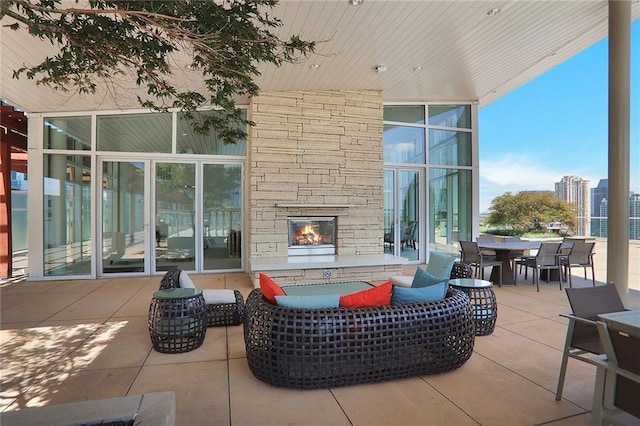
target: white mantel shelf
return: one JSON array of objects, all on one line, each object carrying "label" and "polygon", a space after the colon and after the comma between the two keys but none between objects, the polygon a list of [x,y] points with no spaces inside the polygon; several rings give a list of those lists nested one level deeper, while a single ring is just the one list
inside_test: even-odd
[{"label": "white mantel shelf", "polygon": [[364,267],[369,266],[402,265],[408,263],[408,259],[399,256],[395,256],[388,254],[380,255],[341,255],[294,256],[284,257],[253,257],[248,259],[249,263],[249,270],[253,272],[262,271],[285,270],[308,269],[333,268],[340,267]]},{"label": "white mantel shelf", "polygon": [[345,208],[345,209],[354,207],[356,205],[350,204],[342,204],[320,203],[292,203],[280,202],[276,203],[276,207],[285,208]]}]

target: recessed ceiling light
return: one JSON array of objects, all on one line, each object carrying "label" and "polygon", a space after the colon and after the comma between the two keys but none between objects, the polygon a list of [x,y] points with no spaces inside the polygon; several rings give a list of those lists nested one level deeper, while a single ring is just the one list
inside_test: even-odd
[{"label": "recessed ceiling light", "polygon": [[358,6],[363,3],[364,0],[348,0],[348,4],[351,6]]},{"label": "recessed ceiling light", "polygon": [[486,15],[488,16],[492,16],[497,14],[500,13],[501,9],[499,8],[494,8],[487,11]]},{"label": "recessed ceiling light", "polygon": [[308,67],[311,69],[317,69],[321,66],[320,65],[315,63],[313,64],[312,64]]},{"label": "recessed ceiling light", "polygon": [[413,68],[413,71],[419,71],[424,69],[424,67],[420,65],[421,66],[417,66]]},{"label": "recessed ceiling light", "polygon": [[386,72],[388,69],[388,67],[384,64],[379,64],[373,69],[378,73]]}]

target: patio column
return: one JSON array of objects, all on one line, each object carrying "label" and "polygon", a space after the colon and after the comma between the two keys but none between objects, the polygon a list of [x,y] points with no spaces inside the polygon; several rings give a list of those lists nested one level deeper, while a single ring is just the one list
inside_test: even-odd
[{"label": "patio column", "polygon": [[607,282],[614,282],[624,303],[628,301],[629,251],[629,216],[630,162],[630,56],[631,0],[609,0],[609,64],[608,87],[609,91],[608,172],[609,192],[608,215],[607,268]]}]

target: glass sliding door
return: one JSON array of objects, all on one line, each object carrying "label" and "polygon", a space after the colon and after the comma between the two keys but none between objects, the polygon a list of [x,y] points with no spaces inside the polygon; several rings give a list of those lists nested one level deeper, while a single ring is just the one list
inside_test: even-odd
[{"label": "glass sliding door", "polygon": [[145,188],[146,172],[148,168],[148,161],[110,161],[106,160],[102,163],[101,213],[101,247],[102,257],[101,270],[102,274],[148,272],[148,262],[145,262],[148,244],[148,222],[145,220],[148,216],[146,205]]},{"label": "glass sliding door", "polygon": [[214,270],[239,269],[242,265],[241,261],[242,237],[242,169],[241,165],[203,164],[202,218],[203,242],[202,248],[203,270]]},{"label": "glass sliding door", "polygon": [[383,195],[384,199],[384,253],[394,254],[396,245],[396,231],[395,198],[396,191],[395,188],[395,170],[384,170],[384,191]]},{"label": "glass sliding door", "polygon": [[100,178],[102,185],[99,202],[101,230],[101,250],[103,254],[98,271],[98,275],[120,273],[161,274],[174,267],[193,272],[224,270],[238,270],[242,268],[242,230],[243,168],[241,164],[214,164],[201,161],[170,162],[160,159],[136,161],[125,161],[102,158],[99,163],[102,171]]},{"label": "glass sliding door", "polygon": [[469,207],[472,201],[472,172],[468,170],[448,168],[431,168],[429,174],[429,219],[431,224],[429,237],[430,249],[443,251],[457,243],[461,240],[470,241],[472,232],[472,217]]},{"label": "glass sliding door", "polygon": [[155,239],[155,268],[156,272],[168,270],[176,266],[183,270],[196,270],[196,251],[199,246],[197,237],[201,233],[197,224],[199,219],[196,215],[196,165],[192,163],[178,163],[156,162],[155,167],[154,197],[155,201],[155,222],[153,235]]},{"label": "glass sliding door", "polygon": [[421,170],[411,170],[397,169],[395,170],[385,170],[385,193],[384,236],[385,252],[404,257],[411,261],[421,261],[423,257],[420,230],[425,228],[422,222],[423,213],[421,207],[423,177]]}]

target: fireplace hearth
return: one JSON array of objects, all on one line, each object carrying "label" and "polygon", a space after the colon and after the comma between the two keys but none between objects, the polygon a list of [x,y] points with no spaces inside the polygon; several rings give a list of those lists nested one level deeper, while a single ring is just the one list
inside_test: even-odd
[{"label": "fireplace hearth", "polygon": [[305,255],[331,255],[336,254],[336,217],[288,217],[288,240],[289,244],[288,251],[288,256]]}]

